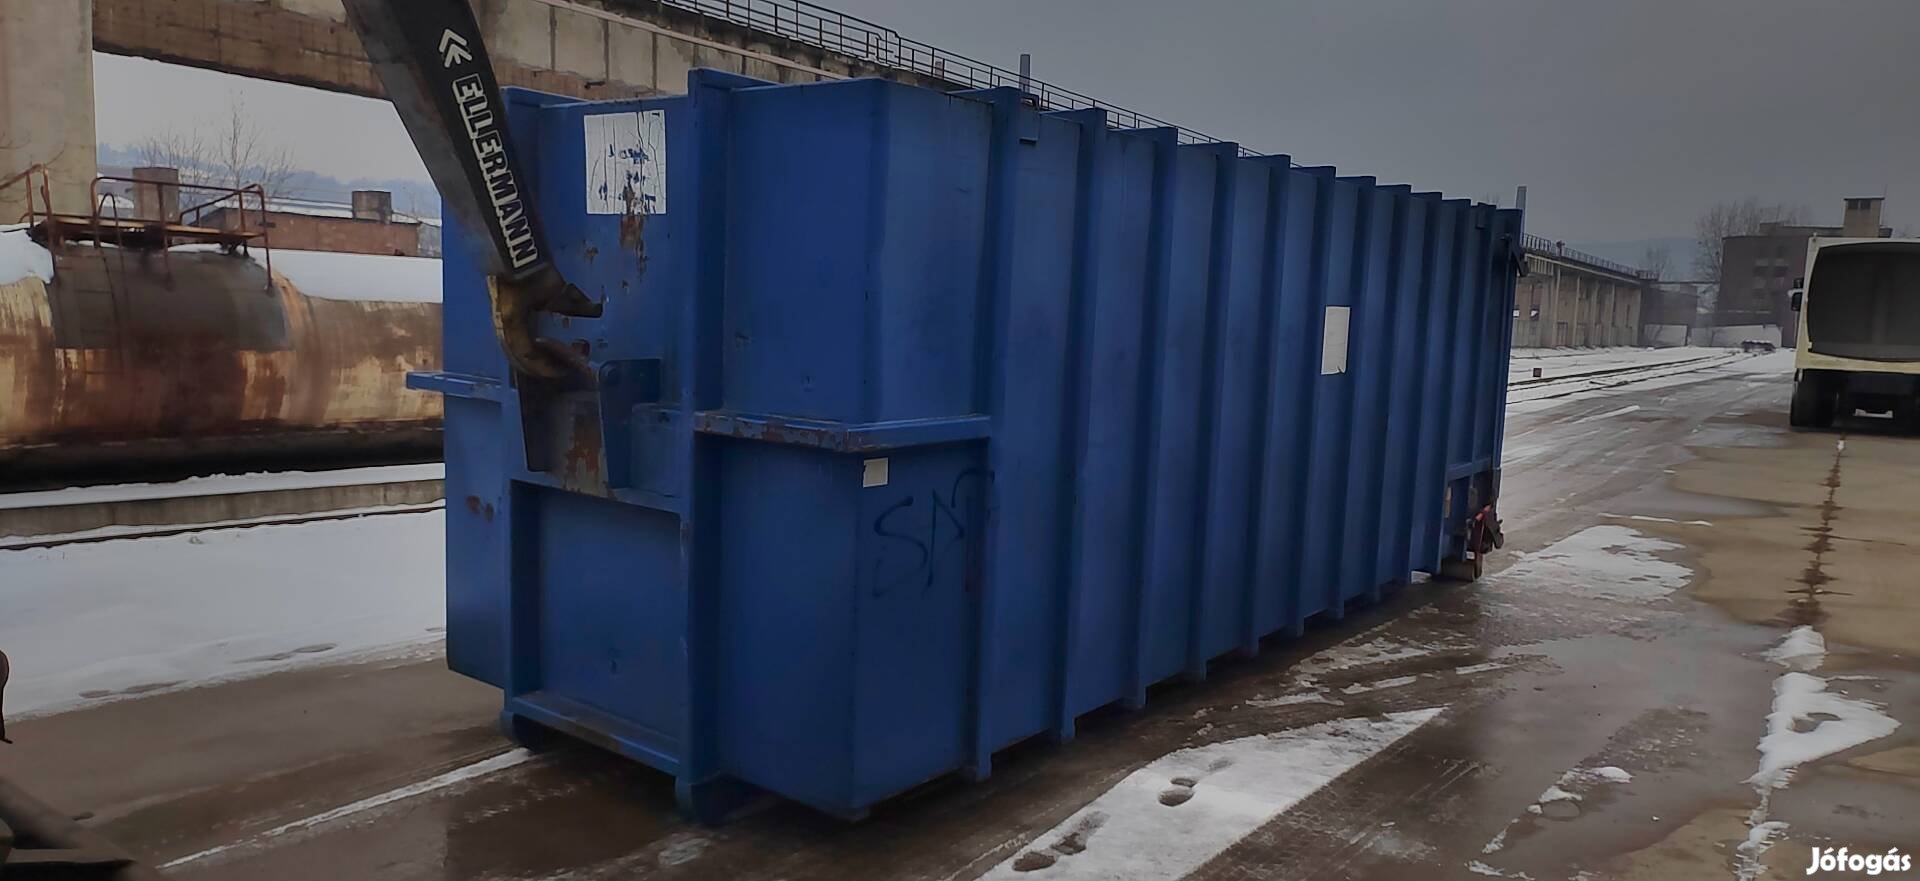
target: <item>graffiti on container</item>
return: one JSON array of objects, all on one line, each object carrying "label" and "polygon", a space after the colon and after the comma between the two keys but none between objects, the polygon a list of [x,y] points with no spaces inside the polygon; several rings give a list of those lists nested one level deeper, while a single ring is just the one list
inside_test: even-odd
[{"label": "graffiti on container", "polygon": [[992,474],[984,469],[970,467],[961,470],[944,493],[938,486],[920,493],[907,493],[881,511],[872,524],[873,532],[884,539],[873,557],[869,588],[874,597],[883,597],[898,591],[916,589],[925,594],[943,581],[941,577],[958,569],[963,590],[973,591],[978,575],[977,561],[984,533],[985,505]]}]

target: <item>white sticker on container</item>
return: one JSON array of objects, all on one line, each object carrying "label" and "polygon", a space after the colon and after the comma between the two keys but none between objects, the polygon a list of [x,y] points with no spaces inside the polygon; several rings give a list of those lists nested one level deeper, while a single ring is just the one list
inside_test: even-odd
[{"label": "white sticker on container", "polygon": [[889,481],[889,458],[865,458],[863,465],[862,488],[885,486]]},{"label": "white sticker on container", "polygon": [[586,115],[584,119],[586,205],[589,214],[666,214],[666,131],[664,110],[648,111]]},{"label": "white sticker on container", "polygon": [[1348,350],[1350,315],[1350,306],[1328,306],[1325,310],[1322,350],[1321,375],[1344,374],[1348,368]]}]

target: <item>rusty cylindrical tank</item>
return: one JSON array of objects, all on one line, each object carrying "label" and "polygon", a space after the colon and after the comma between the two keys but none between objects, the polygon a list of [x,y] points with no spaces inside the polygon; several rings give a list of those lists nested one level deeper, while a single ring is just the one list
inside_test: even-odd
[{"label": "rusty cylindrical tank", "polygon": [[[436,290],[414,302],[309,297],[278,271],[270,274],[259,257],[201,246],[154,253],[72,243],[54,250],[51,282],[30,274],[12,281],[0,275],[0,485],[19,486],[213,470],[418,460],[438,455],[441,398],[405,388],[405,373],[439,366],[441,316]],[[356,255],[327,255],[328,260],[354,260]],[[346,272],[349,298],[356,273]]]}]

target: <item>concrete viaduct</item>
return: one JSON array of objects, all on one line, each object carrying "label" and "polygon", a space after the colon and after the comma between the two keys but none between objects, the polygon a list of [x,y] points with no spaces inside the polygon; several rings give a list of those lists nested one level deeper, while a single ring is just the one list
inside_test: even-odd
[{"label": "concrete viaduct", "polygon": [[[91,49],[380,98],[382,92],[339,0],[0,0],[0,181],[37,162],[49,166],[57,210],[85,214],[87,185],[96,174]],[[792,0],[606,0],[594,5],[573,0],[473,0],[501,82],[585,98],[633,97],[680,92],[692,67],[713,67],[782,83],[873,74],[948,88],[1012,84],[1018,75],[907,40],[889,29]],[[20,186],[0,194],[0,217],[15,217],[24,210]],[[1079,96],[1052,90],[1066,105]]]},{"label": "concrete viaduct", "polygon": [[[472,0],[502,83],[585,98],[635,97],[679,92],[691,68],[712,67],[780,83],[875,74],[944,89],[1021,84],[1046,108],[1105,107],[1118,125],[1167,126],[1161,121],[903,37],[890,29],[794,0]],[[0,0],[0,181],[37,162],[49,167],[56,210],[87,214],[87,187],[96,175],[91,49],[373,97],[383,94],[339,0]],[[1531,235],[1526,247],[1531,275],[1521,281],[1514,321],[1515,346],[1633,345],[1639,343],[1644,280],[1631,268],[1575,252]],[[24,187],[0,188],[0,218],[23,214]],[[1205,136],[1182,130],[1184,140],[1206,140]]]}]

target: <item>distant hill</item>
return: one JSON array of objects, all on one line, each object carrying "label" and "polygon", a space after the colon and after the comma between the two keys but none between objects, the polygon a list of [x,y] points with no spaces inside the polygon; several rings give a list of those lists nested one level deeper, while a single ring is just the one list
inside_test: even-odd
[{"label": "distant hill", "polygon": [[1692,237],[1667,237],[1626,241],[1606,242],[1569,242],[1567,247],[1635,267],[1643,267],[1648,248],[1664,246],[1669,250],[1671,257],[1669,280],[1691,280],[1696,244]]},{"label": "distant hill", "polygon": [[[441,199],[430,181],[402,179],[377,180],[369,179],[342,180],[308,171],[298,171],[289,179],[287,197],[313,201],[348,204],[354,190],[383,190],[393,193],[393,207],[399,211],[421,217],[439,218],[441,209]],[[100,165],[126,168],[143,164],[138,150],[99,143],[96,148]]]}]

